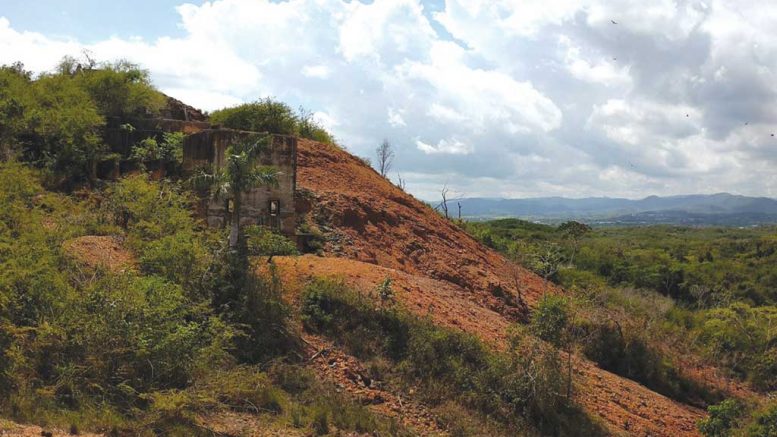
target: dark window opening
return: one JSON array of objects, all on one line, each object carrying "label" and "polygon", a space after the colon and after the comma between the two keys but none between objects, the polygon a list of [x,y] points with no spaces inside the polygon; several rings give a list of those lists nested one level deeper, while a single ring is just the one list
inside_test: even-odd
[{"label": "dark window opening", "polygon": [[278,216],[280,211],[280,201],[278,200],[270,200],[268,209],[270,217],[271,216]]}]

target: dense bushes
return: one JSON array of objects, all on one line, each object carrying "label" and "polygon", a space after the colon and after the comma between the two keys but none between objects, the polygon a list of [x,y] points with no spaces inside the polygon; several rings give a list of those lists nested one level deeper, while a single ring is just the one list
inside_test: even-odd
[{"label": "dense bushes", "polygon": [[417,319],[394,307],[374,307],[365,299],[338,282],[318,280],[307,286],[302,299],[302,317],[307,329],[327,335],[341,342],[354,354],[365,360],[389,359],[394,365],[384,366],[380,379],[398,378],[406,384],[420,387],[420,394],[427,403],[441,406],[452,400],[481,414],[480,420],[494,419],[509,433],[533,428],[548,433],[595,435],[600,430],[563,395],[566,379],[556,350],[526,335],[516,335],[509,354],[496,354],[484,346],[474,337],[436,327],[430,322]]},{"label": "dense bushes", "polygon": [[754,308],[738,302],[725,308],[720,308],[704,312],[701,325],[698,329],[699,336],[708,354],[741,376],[750,380],[755,387],[765,390],[777,390],[777,331],[772,327],[777,326],[777,307],[766,307]]},{"label": "dense bushes", "polygon": [[[718,399],[719,395],[696,385],[682,376],[664,350],[683,350],[704,357],[762,390],[774,390],[777,386],[777,352],[774,327],[776,323],[774,264],[777,260],[777,249],[772,228],[737,229],[707,228],[696,229],[661,226],[638,228],[600,228],[587,233],[579,239],[579,250],[562,229],[512,219],[468,224],[467,228],[482,241],[531,266],[548,245],[558,245],[568,260],[575,251],[574,265],[562,266],[556,275],[549,277],[588,300],[582,314],[590,314],[586,321],[578,321],[578,340],[584,353],[605,368],[636,380],[664,394],[701,405]],[[669,297],[661,301],[656,293]]]},{"label": "dense bushes", "polygon": [[321,126],[314,119],[312,114],[302,109],[296,114],[287,104],[268,98],[257,100],[257,101],[215,111],[210,116],[211,122],[229,128],[251,131],[288,135],[295,135],[325,143],[334,143],[334,138]]},{"label": "dense bushes", "polygon": [[777,436],[777,404],[773,403],[758,407],[753,406],[734,399],[727,399],[719,404],[710,406],[708,410],[708,416],[698,422],[698,430],[706,437],[724,437],[733,436],[756,437],[770,437]]},{"label": "dense bushes", "polygon": [[[17,164],[8,163],[0,165],[0,199],[3,218],[0,230],[0,339],[3,359],[0,410],[29,421],[46,415],[41,411],[49,406],[57,412],[120,408],[127,412],[144,405],[146,394],[165,389],[185,387],[192,380],[194,369],[201,360],[226,356],[237,329],[224,323],[196,293],[174,275],[158,276],[152,271],[141,277],[137,273],[83,272],[62,251],[62,240],[80,233],[87,227],[100,228],[98,223],[79,223],[78,217],[97,220],[100,214],[87,212],[93,207],[43,190],[35,173]],[[143,199],[134,197],[133,220],[127,222],[127,234],[136,236],[139,254],[160,234],[148,234],[149,229],[170,231],[174,236],[185,227],[180,204],[160,202],[154,197],[156,208],[137,205]],[[108,196],[128,191],[160,193],[159,186],[137,179],[121,182]],[[119,196],[107,203],[123,204]],[[177,252],[170,250],[169,257],[176,258]]]},{"label": "dense bushes", "polygon": [[102,130],[108,117],[121,117],[158,112],[165,102],[164,96],[153,88],[147,73],[136,66],[125,62],[109,64],[80,63],[71,58],[65,58],[55,72],[41,75],[35,79],[20,64],[0,67],[0,122],[4,127],[0,136],[0,150],[5,158],[15,153],[22,159],[50,171],[57,185],[70,186],[87,179],[93,182],[96,177],[97,163],[111,152],[102,141]]},{"label": "dense bushes", "polygon": [[[82,427],[128,427],[134,433],[147,426],[166,432],[173,423],[192,431],[183,419],[190,412],[209,404],[200,395],[184,399],[193,384],[212,380],[214,369],[232,369],[238,361],[252,362],[293,353],[286,324],[287,310],[280,300],[280,285],[275,277],[253,277],[247,264],[240,264],[239,277],[223,259],[223,238],[198,223],[191,215],[188,195],[173,184],[152,182],[141,176],[128,177],[82,201],[43,190],[39,174],[20,164],[6,162],[0,165],[0,278],[0,414],[21,420]],[[139,269],[122,272],[86,268],[72,260],[63,248],[63,241],[87,232],[108,232],[123,240],[136,256]]]}]

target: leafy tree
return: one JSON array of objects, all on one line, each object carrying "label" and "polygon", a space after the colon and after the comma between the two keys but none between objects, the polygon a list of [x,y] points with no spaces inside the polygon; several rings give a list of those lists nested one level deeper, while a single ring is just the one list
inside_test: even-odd
[{"label": "leafy tree", "polygon": [[71,57],[67,57],[60,62],[58,69],[61,76],[71,77],[78,86],[88,92],[100,113],[107,117],[121,117],[151,115],[156,115],[166,102],[165,96],[155,89],[151,83],[148,71],[142,69],[137,65],[125,60],[109,63],[98,64],[91,60],[79,61]]},{"label": "leafy tree", "polygon": [[26,145],[25,158],[42,165],[68,177],[76,179],[83,174],[87,174],[90,181],[96,180],[96,166],[99,159],[107,150],[100,137],[100,131],[104,122],[88,93],[67,77],[55,75],[45,75],[34,81],[32,90],[36,105],[27,113],[26,122],[33,139]]},{"label": "leafy tree", "polygon": [[107,157],[110,152],[100,136],[107,117],[124,117],[135,115],[155,114],[165,103],[165,97],[153,88],[146,72],[127,62],[99,65],[92,61],[82,62],[66,57],[55,72],[39,76],[36,80],[18,64],[0,68],[0,120],[0,151],[5,157],[16,151],[24,160],[51,171],[61,185],[70,186],[85,179],[95,183],[98,162]]},{"label": "leafy tree", "polygon": [[581,238],[591,231],[591,227],[583,223],[575,221],[567,221],[559,226],[558,230],[564,234],[564,238],[572,241],[572,253],[569,260],[569,264],[573,264],[576,253],[578,249]]},{"label": "leafy tree", "polygon": [[708,408],[709,417],[701,420],[698,425],[699,431],[706,437],[727,437],[731,435],[732,429],[736,427],[737,422],[743,411],[742,405],[737,401],[732,399],[728,399],[717,405],[713,405]]},{"label": "leafy tree", "polygon": [[0,159],[7,159],[11,157],[13,150],[26,128],[25,114],[33,106],[33,97],[31,91],[31,73],[25,70],[22,64],[19,63],[0,67]]},{"label": "leafy tree", "polygon": [[756,412],[753,416],[752,423],[747,428],[747,437],[772,437],[777,436],[777,404],[773,404],[760,411]]},{"label": "leafy tree", "polygon": [[257,132],[287,135],[295,135],[321,142],[331,144],[335,142],[333,136],[315,120],[313,113],[301,107],[297,114],[286,104],[268,97],[257,101],[215,111],[210,116],[210,121],[215,124],[219,124],[227,128]]},{"label": "leafy tree", "polygon": [[142,165],[152,162],[156,162],[162,178],[167,167],[173,164],[176,168],[182,164],[183,160],[183,141],[185,135],[181,132],[165,132],[162,136],[161,142],[152,137],[146,138],[133,147],[131,154],[131,158],[138,160]]}]

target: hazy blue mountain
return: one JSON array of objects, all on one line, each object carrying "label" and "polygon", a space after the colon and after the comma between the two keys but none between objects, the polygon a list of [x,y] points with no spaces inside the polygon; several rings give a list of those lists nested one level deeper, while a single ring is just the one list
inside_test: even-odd
[{"label": "hazy blue mountain", "polygon": [[575,219],[594,222],[637,223],[669,223],[746,225],[777,222],[777,200],[764,197],[750,197],[725,193],[708,195],[652,196],[637,200],[618,198],[599,197],[576,199],[557,197],[518,199],[484,198],[467,198],[458,200],[462,207],[462,217],[481,219],[505,217],[516,217],[539,220],[552,220]]}]

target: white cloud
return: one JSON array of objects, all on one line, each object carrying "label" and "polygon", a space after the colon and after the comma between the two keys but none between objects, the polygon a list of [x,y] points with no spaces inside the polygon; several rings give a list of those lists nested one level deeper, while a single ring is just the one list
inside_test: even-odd
[{"label": "white cloud", "polygon": [[372,2],[329,0],[218,0],[179,6],[181,36],[154,40],[109,38],[92,44],[21,30],[0,16],[0,62],[22,61],[33,71],[51,70],[62,56],[88,50],[100,59],[128,58],[148,68],[157,87],[206,111],[268,95],[314,111],[315,118],[356,154],[369,156],[384,137],[397,147],[397,168],[407,177],[410,191],[432,193],[447,180],[461,181],[460,191],[479,195],[631,195],[718,191],[777,195],[777,143],[770,134],[777,131],[777,8],[747,0],[620,0],[448,0],[433,17],[419,0],[376,0]]},{"label": "white cloud", "polygon": [[416,144],[417,148],[426,154],[441,154],[464,155],[469,154],[473,152],[473,148],[455,138],[450,139],[442,139],[435,145],[431,145],[420,140],[416,140]]},{"label": "white cloud", "polygon": [[327,79],[330,75],[330,69],[325,65],[305,65],[302,69],[301,73],[305,76],[308,77],[323,79]]},{"label": "white cloud", "polygon": [[617,57],[605,58],[601,55],[596,59],[585,58],[581,52],[581,48],[573,44],[571,40],[566,36],[559,37],[559,45],[563,52],[563,58],[567,68],[571,75],[578,79],[589,82],[606,86],[621,87],[628,87],[632,84],[628,65],[622,66],[618,64]]},{"label": "white cloud", "polygon": [[389,107],[387,111],[388,118],[387,120],[389,124],[393,127],[398,127],[407,125],[402,115],[404,111],[390,107]]}]

